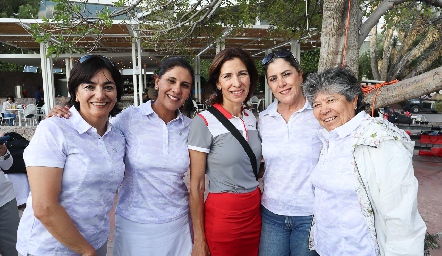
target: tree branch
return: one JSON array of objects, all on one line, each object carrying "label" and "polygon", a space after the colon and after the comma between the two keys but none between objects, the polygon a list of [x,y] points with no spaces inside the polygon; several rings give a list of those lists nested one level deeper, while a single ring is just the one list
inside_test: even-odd
[{"label": "tree branch", "polygon": [[395,4],[403,3],[410,0],[383,0],[376,9],[374,9],[370,16],[368,18],[362,25],[359,32],[359,37],[358,41],[359,47],[361,46],[365,39],[368,35],[373,26],[376,26],[379,22],[380,19],[385,13],[393,8]]},{"label": "tree branch", "polygon": [[116,13],[113,13],[108,17],[112,18],[125,14],[129,13],[131,11],[137,7],[141,2],[143,0],[138,0],[131,5],[126,8],[123,9],[115,12]]},{"label": "tree branch", "polygon": [[[372,27],[377,25],[381,17],[388,11],[394,8],[396,5],[410,1],[414,1],[416,0],[383,0],[375,10],[371,14],[368,18],[362,25],[360,29],[358,42],[360,47],[368,35]],[[442,0],[417,0],[415,1],[425,3],[431,6],[438,7],[442,7]]]}]

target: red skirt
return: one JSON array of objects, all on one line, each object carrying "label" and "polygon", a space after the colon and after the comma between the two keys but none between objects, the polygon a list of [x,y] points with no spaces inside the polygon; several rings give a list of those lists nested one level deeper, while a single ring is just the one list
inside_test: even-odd
[{"label": "red skirt", "polygon": [[230,193],[209,193],[205,205],[205,233],[207,242],[210,250],[211,256],[257,256],[258,254],[261,229],[261,217],[260,208],[261,192],[258,188],[252,192],[240,194]]}]

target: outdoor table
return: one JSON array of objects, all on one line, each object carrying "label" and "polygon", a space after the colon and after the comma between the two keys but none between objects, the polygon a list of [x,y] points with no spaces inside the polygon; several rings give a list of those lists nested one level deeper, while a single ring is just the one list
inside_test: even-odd
[{"label": "outdoor table", "polygon": [[19,126],[22,126],[21,120],[24,109],[22,108],[17,108],[11,109],[13,108],[9,108],[5,110],[10,111],[12,111],[10,112],[14,111],[16,112],[16,116],[18,116],[19,124]]}]

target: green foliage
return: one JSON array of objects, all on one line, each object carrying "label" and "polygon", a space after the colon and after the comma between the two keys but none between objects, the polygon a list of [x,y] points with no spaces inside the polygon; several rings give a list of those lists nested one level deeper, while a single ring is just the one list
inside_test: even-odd
[{"label": "green foliage", "polygon": [[437,113],[442,113],[442,101],[437,101],[435,104],[435,109],[439,112]]},{"label": "green foliage", "polygon": [[1,1],[0,2],[0,18],[32,18],[37,16],[39,5],[39,0],[3,0]]},{"label": "green foliage", "polygon": [[31,4],[27,3],[27,4],[20,6],[18,12],[17,18],[23,19],[37,17],[38,11],[38,4],[32,3]]},{"label": "green foliage", "polygon": [[0,71],[18,71],[22,72],[24,70],[24,66],[22,65],[15,64],[11,63],[1,62],[0,60]]},{"label": "green foliage", "polygon": [[371,65],[371,59],[370,54],[369,52],[365,52],[360,55],[359,64],[359,78],[363,78],[364,77],[371,80],[374,79],[372,72]]},{"label": "green foliage", "polygon": [[[261,38],[268,41],[271,37],[286,38],[302,38],[311,36],[312,28],[317,31],[321,28],[322,0],[297,0],[293,1],[289,0],[264,1],[260,0],[240,0],[236,1],[214,0],[200,1],[177,0],[173,1],[163,0],[144,0],[136,6],[130,6],[135,1],[123,0],[116,0],[108,7],[98,8],[92,11],[88,8],[87,1],[75,2],[64,0],[52,0],[55,4],[52,18],[43,18],[44,23],[32,26],[32,35],[36,41],[51,44],[48,53],[57,55],[67,52],[82,52],[92,50],[97,46],[97,42],[86,45],[78,43],[86,41],[82,39],[91,35],[100,40],[100,34],[112,24],[112,20],[116,17],[120,17],[127,23],[137,22],[137,26],[132,27],[138,36],[143,37],[143,47],[160,51],[166,51],[176,55],[184,55],[189,53],[185,49],[192,40],[206,40],[200,44],[211,44],[222,35],[224,28],[231,28],[230,35],[234,36],[240,29],[255,23],[256,20],[269,21],[271,25],[269,38]],[[59,34],[68,35],[61,38],[54,40]],[[218,3],[212,7],[208,5],[213,3]],[[306,2],[308,9],[306,15]]]},{"label": "green foliage", "polygon": [[437,234],[433,235],[427,232],[425,236],[424,249],[425,255],[428,256],[430,255],[430,250],[436,249],[440,248],[440,245],[438,243],[439,238]]},{"label": "green foliage", "polygon": [[[308,1],[300,0],[276,0],[272,1],[261,1],[260,8],[260,19],[267,21],[277,29],[276,34],[285,35],[286,38],[302,38],[310,33],[309,29],[314,28],[318,30],[322,27],[322,7],[323,1],[315,0]],[[307,5],[307,15],[306,12],[306,3]]]},{"label": "green foliage", "polygon": [[305,74],[316,72],[318,71],[318,67],[320,54],[320,50],[319,48],[315,48],[315,49],[308,51],[301,52],[301,61],[300,61],[303,72]]},{"label": "green foliage", "polygon": [[201,76],[207,78],[208,78],[209,70],[212,60],[207,60],[205,59],[200,61],[200,66]]},{"label": "green foliage", "polygon": [[[13,63],[0,62],[0,71],[18,71],[22,72],[24,68],[24,66],[23,65],[11,64]],[[1,44],[0,47],[0,54],[7,54],[20,53],[24,53],[21,49],[7,45]],[[24,51],[26,54],[27,52],[28,51]]]}]

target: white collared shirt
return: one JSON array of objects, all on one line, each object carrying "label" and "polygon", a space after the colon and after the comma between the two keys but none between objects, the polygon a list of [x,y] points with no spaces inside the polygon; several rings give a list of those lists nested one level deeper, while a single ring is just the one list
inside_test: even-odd
[{"label": "white collared shirt", "polygon": [[262,150],[265,163],[265,171],[263,179],[264,189],[262,197],[262,205],[275,214],[289,216],[307,216],[312,214],[313,196],[313,189],[310,180],[310,175],[318,160],[320,151],[322,145],[317,134],[321,127],[314,115],[310,104],[307,100],[304,107],[292,114],[288,122],[277,112],[278,101],[276,99],[266,110],[260,113],[258,128],[262,142]]},{"label": "white collared shirt", "polygon": [[[66,211],[84,238],[96,249],[100,248],[107,240],[110,230],[109,213],[112,208],[116,191],[123,178],[124,172],[124,165],[123,161],[125,140],[120,131],[108,124],[107,130],[103,136],[98,135],[97,130],[85,121],[73,106],[70,110],[72,116],[68,119],[53,117],[42,121],[38,126],[33,137],[24,152],[24,159],[27,166],[40,166],[62,168],[63,174],[59,202]],[[18,236],[17,249],[21,255],[70,255],[74,253],[62,244],[51,235],[39,220],[34,217],[31,192],[27,201],[27,205],[20,222],[18,230]],[[40,175],[45,175],[43,171]]]},{"label": "white collared shirt", "polygon": [[166,124],[153,110],[151,106],[150,100],[138,107],[130,106],[110,121],[121,130],[126,138],[126,154],[125,158],[126,168],[125,178],[119,191],[119,201],[115,212],[122,217],[138,223],[163,223],[178,219],[188,213],[188,191],[183,180],[184,174],[188,169],[190,163],[187,145],[187,138],[189,130],[190,119],[179,113],[177,118]]}]

